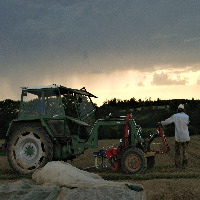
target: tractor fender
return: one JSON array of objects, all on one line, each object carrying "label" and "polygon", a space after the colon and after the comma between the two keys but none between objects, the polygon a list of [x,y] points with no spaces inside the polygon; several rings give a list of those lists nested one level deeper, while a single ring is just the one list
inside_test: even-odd
[{"label": "tractor fender", "polygon": [[54,138],[54,134],[53,133],[46,123],[43,119],[38,119],[40,120],[14,120],[10,122],[8,130],[6,134],[6,142],[8,141],[11,134],[14,130],[19,128],[20,127],[25,125],[26,123],[26,127],[28,124],[35,124],[36,126],[40,126],[44,128],[47,131],[51,138]]}]

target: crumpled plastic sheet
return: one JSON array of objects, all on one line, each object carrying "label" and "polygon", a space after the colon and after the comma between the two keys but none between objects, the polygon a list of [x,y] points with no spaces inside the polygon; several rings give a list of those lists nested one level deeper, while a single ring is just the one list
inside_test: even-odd
[{"label": "crumpled plastic sheet", "polygon": [[132,191],[133,190],[127,188],[113,187],[114,186],[109,187],[107,186],[98,188],[92,187],[70,187],[72,188],[64,187],[60,187],[53,185],[35,185],[33,181],[25,179],[11,183],[5,183],[0,185],[0,200],[95,200],[130,200],[146,200],[146,197],[144,193]]},{"label": "crumpled plastic sheet", "polygon": [[70,188],[66,187],[60,187],[52,185],[35,185],[33,181],[25,179],[11,183],[5,183],[0,185],[0,200],[95,200],[130,200],[146,200],[145,195],[140,192],[136,192],[131,190],[127,188],[113,187],[106,187],[108,186],[98,188],[92,187],[74,187]]},{"label": "crumpled plastic sheet", "polygon": [[57,186],[36,185],[31,181],[30,181],[27,179],[22,179],[22,180],[10,183],[5,183],[0,185],[0,200],[55,200],[58,196],[61,190],[61,188]]},{"label": "crumpled plastic sheet", "polygon": [[59,161],[53,161],[48,163],[42,168],[34,172],[32,176],[32,180],[24,179],[20,180],[13,183],[5,183],[0,185],[0,200],[95,200],[134,200],[146,200],[146,195],[144,190],[142,186],[130,184],[131,183],[119,182],[107,181],[101,178],[99,175],[91,173],[78,169],[67,163]]}]

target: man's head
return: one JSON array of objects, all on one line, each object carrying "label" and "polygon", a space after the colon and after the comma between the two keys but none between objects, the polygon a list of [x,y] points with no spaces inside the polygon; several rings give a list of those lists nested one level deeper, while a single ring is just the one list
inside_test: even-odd
[{"label": "man's head", "polygon": [[178,107],[178,112],[180,113],[181,112],[185,112],[184,105],[182,104],[181,103]]}]

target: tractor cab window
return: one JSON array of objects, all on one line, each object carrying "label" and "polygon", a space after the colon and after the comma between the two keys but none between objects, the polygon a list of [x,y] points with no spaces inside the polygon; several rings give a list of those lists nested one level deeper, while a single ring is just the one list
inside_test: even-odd
[{"label": "tractor cab window", "polygon": [[82,120],[86,123],[90,125],[91,125],[91,127],[87,127],[79,124],[74,121],[70,120],[67,120],[67,126],[69,127],[71,134],[72,135],[76,135],[78,134],[81,139],[86,139],[88,136],[95,121],[94,115],[91,115],[90,117],[91,112],[94,111],[94,107],[92,102],[89,97],[83,95],[77,94],[66,94],[62,96],[63,105],[64,107],[66,116],[72,117],[76,119]]},{"label": "tractor cab window", "polygon": [[63,112],[63,110],[62,105],[60,101],[62,101],[60,99],[57,91],[37,91],[33,90],[31,91],[27,91],[22,93],[22,100],[21,104],[20,115],[21,117],[26,116],[57,116],[65,114]]},{"label": "tractor cab window", "polygon": [[94,108],[93,104],[90,98],[87,96],[76,94],[66,94],[64,95],[63,95],[62,99],[66,115],[69,116],[76,118],[82,118],[91,112]]},{"label": "tractor cab window", "polygon": [[78,95],[77,94],[78,109],[79,113],[81,118],[85,116],[91,112],[93,109],[94,111],[94,107],[93,104],[91,100],[88,96]]},{"label": "tractor cab window", "polygon": [[75,99],[74,95],[70,94],[66,94],[62,96],[62,100],[65,112],[66,115],[71,117],[78,118],[78,116],[75,105]]}]

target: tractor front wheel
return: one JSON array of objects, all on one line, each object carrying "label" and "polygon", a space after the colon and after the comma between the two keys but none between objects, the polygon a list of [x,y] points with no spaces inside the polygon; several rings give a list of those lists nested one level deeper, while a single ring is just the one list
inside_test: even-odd
[{"label": "tractor front wheel", "polygon": [[53,145],[51,140],[49,136],[45,130],[41,127],[34,126],[29,124],[25,124],[27,125],[22,126],[18,129],[12,132],[8,143],[7,152],[8,161],[10,165],[17,173],[22,174],[31,174],[37,169],[44,166],[47,162],[51,161],[53,154]]},{"label": "tractor front wheel", "polygon": [[129,148],[123,153],[121,162],[122,170],[124,173],[131,174],[143,173],[146,170],[147,166],[147,160],[144,153],[141,149],[137,148]]}]

